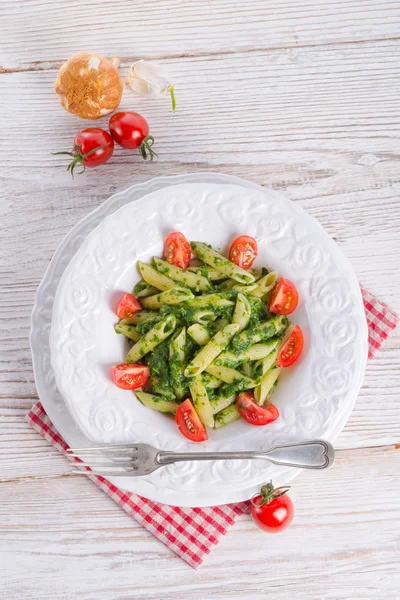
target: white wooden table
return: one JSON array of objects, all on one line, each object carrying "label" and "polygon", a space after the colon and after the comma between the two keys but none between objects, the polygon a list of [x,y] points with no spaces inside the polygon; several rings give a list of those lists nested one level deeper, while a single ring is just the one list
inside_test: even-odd
[{"label": "white wooden table", "polygon": [[[297,517],[291,529],[282,536],[264,536],[244,516],[197,572],[193,570],[133,521],[88,480],[59,477],[67,465],[23,420],[27,411],[37,399],[28,344],[29,319],[36,289],[56,246],[72,226],[114,192],[154,176],[201,171],[217,171],[237,175],[282,191],[316,217],[347,254],[363,284],[399,311],[400,161],[400,4],[390,0],[289,0],[236,2],[232,0],[68,1],[17,0],[0,4],[1,214],[0,281],[1,285],[0,458],[0,598],[9,600],[212,599],[385,600],[398,597],[400,578],[399,476],[400,408],[400,333],[394,334],[367,368],[364,385],[353,413],[337,444],[341,450],[335,469],[322,475],[304,474],[292,485]],[[86,49],[106,56],[121,55],[123,76],[134,59],[153,58],[165,66],[176,84],[178,109],[173,116],[168,101],[144,101],[126,92],[121,106],[142,112],[150,122],[160,158],[150,165],[125,150],[116,152],[111,163],[71,180],[62,158],[49,153],[70,148],[76,131],[90,125],[64,112],[51,88],[60,64],[74,52]]]}]

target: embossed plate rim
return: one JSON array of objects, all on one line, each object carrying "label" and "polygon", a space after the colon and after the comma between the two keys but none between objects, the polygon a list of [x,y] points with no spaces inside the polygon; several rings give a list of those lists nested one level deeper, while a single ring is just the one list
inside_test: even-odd
[{"label": "embossed plate rim", "polygon": [[[217,182],[234,184],[272,194],[281,199],[282,197],[274,192],[267,191],[254,184],[234,177],[215,174],[200,174],[185,176],[177,176],[173,178],[160,178],[150,181],[145,184],[139,184],[119,193],[111,198],[104,204],[89,215],[70,232],[57,251],[38,291],[37,302],[33,312],[33,326],[31,340],[34,357],[36,377],[39,381],[37,353],[33,349],[35,338],[34,332],[40,306],[41,294],[46,283],[54,274],[53,264],[60,261],[72,235],[71,245],[76,245],[76,233],[92,226],[94,221],[99,221],[105,212],[113,212],[117,209],[116,205],[125,203],[124,198],[137,192],[142,191],[144,195],[152,187],[159,189],[165,186],[169,187],[184,182],[194,182],[201,183],[205,181],[211,183]],[[154,490],[146,490],[143,485],[139,491],[137,484],[138,480],[133,480],[131,488],[124,480],[124,487],[153,499],[175,504],[188,505],[208,505],[214,503],[230,502],[248,498],[254,490],[254,486],[243,489],[234,494],[213,494],[214,490],[206,494],[204,498],[199,498],[198,494],[187,493],[184,499],[181,494],[168,493],[164,494],[163,490],[158,490],[155,497]],[[77,445],[78,437],[82,446],[82,436],[78,430],[71,431],[71,427],[65,426],[66,415],[57,410],[42,396],[43,388],[41,381],[38,390],[46,410],[60,432],[66,438],[68,442]],[[282,474],[286,482],[295,475],[298,470],[291,469]],[[292,205],[298,211],[303,212],[298,206]],[[351,412],[352,404],[347,412]],[[319,224],[316,225],[323,231]],[[69,252],[74,250],[70,247]],[[118,480],[113,481],[118,484]],[[347,420],[347,414],[344,420]],[[353,399],[355,400],[356,392]]]}]

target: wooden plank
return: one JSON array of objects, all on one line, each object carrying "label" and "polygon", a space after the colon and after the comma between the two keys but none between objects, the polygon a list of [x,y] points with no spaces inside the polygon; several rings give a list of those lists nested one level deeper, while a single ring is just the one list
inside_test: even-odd
[{"label": "wooden plank", "polygon": [[279,536],[268,536],[255,528],[248,516],[243,516],[198,571],[194,571],[139,526],[89,481],[65,478],[30,480],[18,483],[3,483],[0,488],[0,563],[5,576],[0,591],[0,599],[35,597],[42,600],[83,598],[91,600],[114,598],[156,599],[162,597],[168,600],[190,596],[194,598],[265,599],[266,590],[277,600],[286,600],[289,595],[304,600],[323,597],[332,600],[368,600],[394,597],[400,583],[398,537],[398,521],[400,517],[397,489],[393,484],[398,462],[397,450],[383,448],[346,452],[339,456],[334,469],[324,473],[304,473],[294,484],[291,492],[296,508],[296,518],[290,530]]},{"label": "wooden plank", "polygon": [[[112,162],[73,180],[63,169],[61,158],[50,156],[50,151],[67,146],[78,121],[58,107],[51,87],[54,71],[7,74],[0,78],[1,94],[16,110],[5,114],[3,127],[7,140],[18,136],[24,149],[24,157],[12,145],[6,155],[7,169],[3,174],[2,235],[0,243],[4,249],[0,256],[2,340],[0,358],[5,366],[0,373],[0,407],[5,411],[26,411],[37,397],[33,378],[28,344],[29,316],[36,288],[52,254],[64,235],[82,217],[117,190],[157,175],[219,170],[245,177],[264,185],[281,189],[316,218],[343,248],[363,284],[399,310],[399,290],[392,276],[397,269],[400,213],[398,144],[399,117],[393,113],[398,104],[398,41],[351,46],[344,52],[340,46],[320,49],[302,48],[295,57],[279,50],[269,53],[183,60],[179,84],[184,98],[177,114],[171,116],[168,102],[135,101],[151,118],[160,147],[160,159],[150,165],[128,152],[118,149]],[[387,343],[381,355],[368,366],[366,381],[355,410],[342,438],[344,446],[397,442],[400,418],[395,398],[399,385],[398,365],[400,345],[398,334]],[[238,68],[245,78],[246,94],[237,86],[236,75]],[[18,98],[23,96],[27,83],[32,104],[18,104]],[[133,96],[127,95],[123,101],[125,108]],[[379,407],[380,419],[370,408]],[[206,106],[212,89],[210,111]],[[196,127],[192,126],[194,114],[198,120]],[[380,116],[369,119],[376,109]],[[219,122],[217,136],[214,123]]]},{"label": "wooden plank", "polygon": [[[342,0],[321,0],[309,4],[301,0],[282,0],[273,3],[250,0],[242,4],[229,0],[221,0],[212,3],[196,0],[189,2],[170,0],[159,0],[145,4],[126,0],[109,1],[99,0],[94,4],[87,0],[80,2],[74,0],[69,2],[34,0],[24,3],[20,0],[3,7],[1,23],[2,49],[1,63],[4,68],[42,68],[43,62],[57,64],[78,50],[88,50],[110,56],[117,54],[132,59],[183,56],[216,53],[233,53],[258,49],[334,44],[340,42],[390,39],[399,35],[399,8],[397,2],[376,0],[359,0],[349,3]],[[35,14],[35,27],[31,25]]]},{"label": "wooden plank", "polygon": [[[338,447],[351,449],[340,456],[334,469],[323,474],[305,473],[292,484],[297,517],[293,527],[283,536],[266,536],[255,529],[248,517],[243,517],[199,571],[194,572],[117,507],[89,481],[60,477],[68,463],[27,425],[23,417],[36,397],[27,338],[34,292],[59,241],[77,221],[116,191],[158,175],[220,170],[281,190],[315,216],[345,251],[363,284],[399,310],[398,254],[400,221],[399,112],[399,5],[391,0],[322,0],[306,4],[300,0],[282,0],[274,3],[251,0],[241,5],[230,0],[216,2],[159,0],[146,4],[122,0],[111,2],[19,0],[1,8],[0,94],[2,109],[0,217],[2,225],[0,250],[0,600],[56,599],[206,599],[262,600],[266,599],[380,600],[397,597],[400,584],[398,534],[399,506],[396,480],[400,426],[399,397],[400,335],[394,335],[368,366],[364,385],[348,424],[338,440]],[[159,58],[177,85],[178,112],[172,116],[168,101],[146,102],[126,92],[121,107],[141,111],[150,121],[160,158],[150,165],[120,148],[109,164],[70,181],[61,159],[49,152],[70,148],[75,132],[89,124],[63,112],[51,88],[58,68],[69,55],[81,49],[122,57],[121,76],[136,58]],[[95,123],[106,128],[107,118]]]},{"label": "wooden plank", "polygon": [[[160,157],[156,164],[211,164],[215,167],[241,165],[268,166],[277,173],[286,164],[285,186],[302,184],[316,178],[318,194],[325,183],[338,192],[355,191],[346,177],[346,168],[351,164],[353,179],[364,180],[364,187],[373,181],[376,187],[389,178],[392,183],[397,182],[399,145],[398,140],[399,123],[398,110],[400,40],[344,46],[337,45],[327,48],[302,48],[295,51],[275,50],[266,54],[261,52],[162,61],[171,73],[177,88],[178,109],[175,115],[171,114],[169,101],[150,101],[136,97],[127,87],[120,107],[139,110],[149,119]],[[65,165],[65,157],[51,156],[50,152],[71,147],[73,134],[86,123],[65,112],[59,105],[53,87],[56,71],[50,69],[42,72],[3,74],[0,80],[1,96],[5,105],[14,107],[3,115],[5,139],[13,139],[16,135],[24,145],[24,154],[18,153],[11,144],[6,155],[7,167],[17,167],[25,182],[27,178],[49,184],[54,176],[54,167]],[[132,151],[117,150],[111,163],[128,168],[139,163],[139,158],[134,159]],[[96,178],[106,169],[109,175],[112,169],[109,164],[91,175]],[[107,117],[96,121],[97,126],[107,126]],[[58,183],[68,182],[69,175],[65,173]],[[127,72],[128,63],[124,63],[121,70],[123,77]],[[147,167],[147,174],[157,167],[155,163]],[[41,144],[37,144],[37,133],[40,127]],[[28,175],[23,170],[27,168],[33,169]]]}]

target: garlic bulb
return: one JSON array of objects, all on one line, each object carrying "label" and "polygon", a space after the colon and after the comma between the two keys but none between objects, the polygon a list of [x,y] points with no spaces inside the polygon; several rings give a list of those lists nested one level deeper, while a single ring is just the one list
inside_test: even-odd
[{"label": "garlic bulb", "polygon": [[119,60],[118,56],[110,60],[98,55],[86,52],[81,52],[72,56],[60,68],[55,85],[55,90],[59,97],[61,105],[68,111],[84,119],[97,119],[111,112],[117,108],[121,100],[123,89],[123,83],[118,72]]},{"label": "garlic bulb", "polygon": [[136,93],[142,96],[146,96],[150,98],[158,98],[167,95],[171,95],[172,104],[172,108],[175,112],[176,102],[174,92],[174,88],[166,73],[162,67],[156,63],[151,61],[141,60],[131,65],[126,84]]}]

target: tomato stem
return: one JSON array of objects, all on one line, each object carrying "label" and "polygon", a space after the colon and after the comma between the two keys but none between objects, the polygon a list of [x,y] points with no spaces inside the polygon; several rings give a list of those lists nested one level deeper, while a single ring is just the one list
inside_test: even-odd
[{"label": "tomato stem", "polygon": [[282,496],[286,494],[290,488],[290,486],[285,486],[277,488],[274,488],[271,480],[269,483],[265,484],[261,487],[261,501],[259,505],[270,504],[274,499]]},{"label": "tomato stem", "polygon": [[154,141],[154,137],[150,135],[147,135],[140,144],[139,151],[143,159],[145,160],[149,157],[151,162],[152,160],[153,162],[154,156],[158,156],[152,148]]},{"label": "tomato stem", "polygon": [[67,167],[67,171],[71,173],[73,180],[74,178],[74,169],[79,162],[83,168],[78,174],[82,174],[86,169],[84,162],[85,159],[99,150],[109,145],[109,142],[93,149],[85,154],[83,154],[79,145],[75,145],[71,152],[60,152],[50,153],[53,155],[67,155],[73,158]]},{"label": "tomato stem", "polygon": [[175,95],[174,86],[172,85],[171,84],[168,88],[168,92],[169,92],[171,97],[172,107],[173,112],[177,111],[176,110],[176,99]]}]

